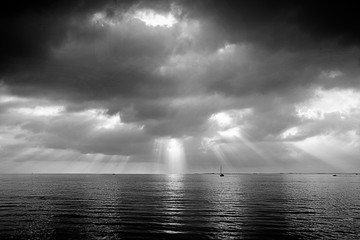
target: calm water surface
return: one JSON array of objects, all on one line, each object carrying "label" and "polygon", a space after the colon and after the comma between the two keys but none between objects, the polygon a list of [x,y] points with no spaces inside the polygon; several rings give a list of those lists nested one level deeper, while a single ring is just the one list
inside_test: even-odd
[{"label": "calm water surface", "polygon": [[290,239],[360,239],[360,175],[341,175],[335,176],[324,174],[261,174],[247,175],[227,175],[221,179],[218,175],[0,175],[0,239]]}]

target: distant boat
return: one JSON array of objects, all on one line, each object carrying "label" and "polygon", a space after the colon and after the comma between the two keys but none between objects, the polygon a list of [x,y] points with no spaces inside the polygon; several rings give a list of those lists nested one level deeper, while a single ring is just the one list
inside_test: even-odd
[{"label": "distant boat", "polygon": [[222,172],[222,166],[220,166],[220,177],[224,177],[224,174]]},{"label": "distant boat", "polygon": [[337,176],[335,173],[333,176]]}]

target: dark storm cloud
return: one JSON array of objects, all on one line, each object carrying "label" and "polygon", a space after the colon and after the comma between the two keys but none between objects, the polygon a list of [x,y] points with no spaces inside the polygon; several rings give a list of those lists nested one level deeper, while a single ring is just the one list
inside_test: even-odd
[{"label": "dark storm cloud", "polygon": [[[114,18],[132,8],[153,8],[165,11],[171,9],[171,1],[74,1],[51,3],[38,1],[22,4],[7,4],[0,18],[2,35],[0,46],[0,75],[4,77],[5,83],[15,87],[14,92],[21,94],[41,94],[73,96],[88,99],[106,99],[114,97],[139,97],[156,98],[175,94],[177,85],[167,76],[158,75],[157,70],[168,57],[182,49],[184,42],[175,47],[170,45],[176,41],[166,30],[150,29],[135,23],[117,33],[89,24],[89,20],[94,13],[103,11],[108,19]],[[226,42],[235,43],[249,43],[268,49],[289,49],[296,52],[295,57],[287,54],[273,54],[264,49],[264,54],[253,56],[256,66],[251,66],[252,62],[237,68],[236,61],[225,68],[208,65],[209,69],[206,77],[210,77],[209,91],[222,91],[226,94],[240,94],[252,92],[265,92],[269,89],[283,89],[297,83],[304,84],[314,81],[313,76],[323,64],[315,63],[317,68],[307,68],[314,60],[328,54],[299,52],[311,48],[339,48],[336,42],[354,45],[359,44],[359,34],[356,26],[358,21],[352,3],[347,2],[337,5],[319,2],[315,3],[296,1],[279,1],[275,3],[266,1],[174,1],[183,9],[182,16],[200,20],[208,23],[202,25],[202,35],[198,37],[201,42],[192,44],[198,48],[202,46],[212,46],[215,50]],[[74,48],[62,49],[72,43]]]},{"label": "dark storm cloud", "polygon": [[[153,31],[135,23],[131,26],[120,30],[120,34],[112,32],[105,32],[101,38],[90,42],[75,42],[75,46],[70,46],[57,52],[55,57],[35,69],[29,71],[25,74],[13,74],[11,83],[17,86],[19,93],[26,94],[30,90],[30,94],[36,94],[37,89],[46,90],[51,92],[53,90],[66,92],[65,95],[78,97],[88,99],[106,99],[114,97],[122,97],[141,96],[146,97],[173,94],[173,92],[169,92],[173,83],[164,78],[156,73],[156,69],[164,60],[171,50],[165,44],[171,40],[166,33],[159,31]],[[162,90],[167,88],[168,92]]]},{"label": "dark storm cloud", "polygon": [[[108,109],[110,114],[120,112],[123,122],[143,124],[146,138],[132,138],[121,132],[105,132],[95,137],[102,142],[87,142],[80,138],[74,138],[76,142],[85,142],[73,148],[83,152],[119,153],[132,154],[142,150],[133,148],[130,144],[146,142],[142,148],[147,149],[150,137],[169,136],[200,135],[207,127],[207,120],[213,113],[234,109],[252,108],[253,112],[244,121],[249,123],[244,130],[251,140],[276,139],[281,132],[299,123],[299,119],[294,114],[294,104],[309,97],[309,91],[303,90],[318,85],[329,87],[342,86],[349,87],[358,85],[358,59],[360,39],[355,8],[352,2],[343,2],[339,5],[333,5],[328,2],[286,1],[174,1],[182,9],[177,17],[187,22],[184,26],[176,25],[172,28],[150,27],[139,20],[126,21],[126,13],[143,8],[151,8],[166,12],[172,9],[172,1],[78,1],[74,0],[55,3],[30,2],[23,5],[8,5],[0,17],[2,37],[0,41],[0,75],[13,94],[64,101],[68,111],[81,111],[87,108],[97,108]],[[33,131],[48,131],[41,137],[54,148],[70,148],[73,130],[45,126],[41,125],[23,125]],[[337,77],[321,77],[323,72],[335,70],[344,74]],[[103,13],[101,22],[91,21],[95,13]],[[118,147],[115,141],[124,142],[123,148]],[[86,136],[86,128],[76,136]],[[126,136],[120,139],[116,134]],[[185,35],[182,28],[187,28]]]},{"label": "dark storm cloud", "polygon": [[217,24],[220,29],[224,29],[223,33],[227,35],[235,41],[240,38],[253,42],[258,42],[266,45],[270,47],[282,48],[286,47],[293,48],[311,47],[310,43],[319,48],[320,44],[315,44],[313,40],[333,40],[348,45],[358,45],[360,42],[360,32],[357,27],[359,22],[357,15],[357,1],[351,1],[336,2],[320,1],[275,1],[250,0],[240,1],[230,0],[228,1],[184,1],[189,11],[195,17],[201,16],[211,20]]},{"label": "dark storm cloud", "polygon": [[[295,88],[300,87],[308,88],[312,85],[320,84],[327,87],[342,86],[347,87],[351,86],[358,87],[360,83],[356,80],[359,74],[357,59],[359,52],[358,48],[347,50],[334,49],[325,51],[318,51],[314,50],[297,52],[279,51],[275,52],[266,50],[252,49],[247,50],[247,55],[246,62],[236,59],[242,56],[240,52],[236,57],[229,58],[229,62],[226,66],[216,63],[206,71],[207,81],[207,85],[210,91],[218,91],[227,94],[241,96],[258,93],[263,94],[274,93],[283,94]],[[333,70],[334,69],[345,72],[346,77],[342,76],[332,78],[326,77],[322,79],[319,77],[323,71]]]},{"label": "dark storm cloud", "polygon": [[[359,68],[360,38],[358,28],[359,23],[354,2],[331,3],[322,1],[196,0],[167,1],[163,0],[141,1],[90,0],[40,1],[36,0],[24,3],[14,2],[3,4],[0,19],[0,137],[1,172],[14,171],[49,171],[45,165],[52,166],[51,171],[100,171],[108,162],[129,164],[130,169],[142,168],[144,172],[160,171],[180,155],[192,171],[211,171],[221,163],[229,165],[229,169],[251,171],[294,171],[313,171],[315,167],[321,171],[328,168],[316,161],[317,157],[331,155],[356,159],[359,154]],[[151,9],[165,17],[171,12],[178,22],[171,27],[150,25],[135,15],[145,9]],[[96,163],[93,169],[85,168],[89,163]]]},{"label": "dark storm cloud", "polygon": [[2,37],[0,41],[0,56],[1,54],[0,68],[2,71],[7,70],[22,70],[25,64],[32,64],[41,60],[49,54],[50,48],[57,46],[63,42],[71,25],[70,22],[71,17],[79,16],[79,21],[82,15],[94,8],[98,8],[100,6],[94,2],[87,1],[83,4],[79,1],[61,1],[55,2],[43,1],[19,2],[9,1],[2,6],[2,13],[0,17]]},{"label": "dark storm cloud", "polygon": [[[360,44],[360,34],[358,28],[359,21],[357,15],[355,1],[346,1],[339,3],[331,3],[324,1],[278,1],[274,2],[253,0],[249,1],[229,1],[175,1],[178,5],[182,6],[190,17],[199,18],[206,18],[218,26],[219,33],[224,35],[224,41],[231,41],[246,40],[280,48],[288,46],[299,47],[304,44],[309,46],[315,42],[308,39],[324,40],[331,39],[346,44]],[[48,55],[50,49],[61,45],[71,31],[84,34],[84,37],[91,37],[91,33],[73,23],[84,22],[88,16],[96,11],[107,9],[110,18],[114,13],[114,9],[127,9],[134,6],[150,7],[160,9],[168,9],[172,1],[91,1],[69,0],[56,2],[40,1],[23,2],[20,4],[16,2],[4,4],[2,13],[0,17],[1,23],[2,38],[0,44],[0,66],[2,70],[19,67],[17,70],[22,70],[25,65],[17,66],[25,61],[26,65],[42,60]]]},{"label": "dark storm cloud", "polygon": [[[0,17],[0,28],[2,37],[0,40],[0,75],[7,73],[17,71],[22,71],[30,66],[36,66],[44,61],[51,56],[51,50],[60,46],[65,42],[70,35],[80,38],[90,39],[98,37],[99,32],[88,27],[86,22],[89,16],[98,11],[104,11],[107,17],[112,17],[114,13],[114,9],[124,11],[135,5],[153,6],[159,8],[165,6],[158,3],[166,1],[146,1],[147,4],[140,4],[140,1],[135,1],[123,0],[119,1],[113,0],[89,0],[85,1],[81,0],[47,1],[36,0],[31,2],[25,1],[21,2],[11,1],[2,4],[2,13]],[[164,5],[169,7],[169,4]]]}]

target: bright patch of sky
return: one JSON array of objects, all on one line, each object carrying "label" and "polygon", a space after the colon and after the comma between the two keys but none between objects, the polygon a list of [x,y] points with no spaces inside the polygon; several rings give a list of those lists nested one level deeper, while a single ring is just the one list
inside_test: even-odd
[{"label": "bright patch of sky", "polygon": [[352,111],[360,107],[360,93],[354,90],[348,89],[333,89],[327,90],[319,88],[315,90],[313,98],[306,102],[296,106],[296,111],[298,116],[302,118],[309,119],[323,119],[326,114],[333,113],[338,113],[344,118],[350,115]]},{"label": "bright patch of sky", "polygon": [[40,116],[53,117],[58,116],[63,112],[65,108],[62,106],[37,106],[35,107],[23,107],[12,109],[16,112],[26,115]]},{"label": "bright patch of sky", "polygon": [[134,19],[140,20],[142,22],[147,26],[154,27],[162,27],[169,28],[178,23],[178,21],[172,12],[164,13],[160,13],[155,11],[151,9],[141,9],[134,12],[130,12],[126,13],[124,19],[116,15],[111,17],[107,16],[104,12],[98,12],[94,14],[91,19],[91,22],[95,25],[103,27],[106,26],[115,26],[121,23],[122,19],[128,21]]},{"label": "bright patch of sky", "polygon": [[298,127],[293,127],[291,128],[290,128],[285,131],[281,134],[282,139],[285,139],[290,138],[294,136],[296,136],[296,133],[297,135],[299,131]]},{"label": "bright patch of sky", "polygon": [[157,27],[165,27],[169,28],[171,27],[178,22],[174,15],[171,13],[161,14],[156,12],[156,11],[149,9],[145,9],[147,10],[139,10],[135,12],[134,17],[134,18],[138,19],[143,22],[148,26]]},{"label": "bright patch of sky", "polygon": [[218,126],[221,128],[227,127],[232,125],[233,121],[233,120],[228,114],[224,112],[219,112],[221,113],[212,114],[209,119],[209,121],[213,122]]}]

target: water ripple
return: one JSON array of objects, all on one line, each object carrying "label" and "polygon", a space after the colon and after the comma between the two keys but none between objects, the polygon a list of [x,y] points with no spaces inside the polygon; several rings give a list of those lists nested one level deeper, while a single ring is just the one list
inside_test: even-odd
[{"label": "water ripple", "polygon": [[228,175],[223,178],[213,175],[38,175],[0,175],[0,239],[170,239],[325,239],[359,239],[360,205],[359,195],[360,177],[339,176],[334,178],[330,175],[290,175],[282,174],[258,175]]}]

